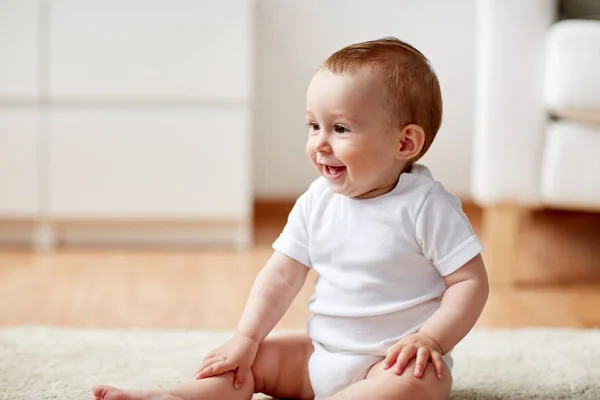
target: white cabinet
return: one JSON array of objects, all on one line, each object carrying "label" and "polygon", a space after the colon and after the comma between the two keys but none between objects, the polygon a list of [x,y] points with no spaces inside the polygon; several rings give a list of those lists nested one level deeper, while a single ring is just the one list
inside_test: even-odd
[{"label": "white cabinet", "polygon": [[10,220],[19,219],[29,219],[37,217],[39,208],[38,175],[38,166],[37,109],[30,107],[12,107],[10,108],[0,108],[0,218],[5,218]]},{"label": "white cabinet", "polygon": [[[0,217],[4,220],[30,220],[38,217],[40,201],[39,202],[37,119],[38,115],[36,103],[39,95],[39,81],[38,48],[39,26],[38,2],[34,0],[1,0],[0,5]],[[3,232],[0,236],[10,235],[11,232]]]},{"label": "white cabinet", "polygon": [[251,112],[253,100],[253,0],[114,0],[92,1],[68,0],[0,0],[0,219],[24,218],[33,221],[37,243],[102,241],[199,243],[206,240],[247,246],[251,227]]},{"label": "white cabinet", "polygon": [[38,47],[39,29],[38,0],[0,0],[0,99],[6,100],[35,101],[38,95],[39,81]]},{"label": "white cabinet", "polygon": [[241,0],[112,0],[92,1],[70,0],[51,0],[49,21],[51,49],[50,56],[50,92],[52,99],[121,99],[175,101],[194,99],[231,102],[250,99],[252,37],[251,1]]},{"label": "white cabinet", "polygon": [[246,219],[249,215],[251,194],[249,161],[249,114],[244,110],[208,109],[184,109],[171,110],[116,110],[112,109],[90,110],[53,110],[49,118],[51,143],[50,190],[50,214],[57,219],[89,219],[212,220],[233,221]]}]

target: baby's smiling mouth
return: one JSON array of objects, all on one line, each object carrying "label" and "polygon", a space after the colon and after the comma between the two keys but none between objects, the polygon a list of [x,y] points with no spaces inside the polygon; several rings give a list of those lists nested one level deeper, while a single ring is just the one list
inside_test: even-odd
[{"label": "baby's smiling mouth", "polygon": [[346,166],[338,166],[323,164],[321,164],[323,168],[323,174],[326,178],[331,179],[336,179],[340,177],[346,170]]}]

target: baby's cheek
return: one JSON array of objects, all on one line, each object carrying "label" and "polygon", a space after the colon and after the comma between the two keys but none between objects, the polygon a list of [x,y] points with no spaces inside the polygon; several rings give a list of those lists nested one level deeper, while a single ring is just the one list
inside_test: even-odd
[{"label": "baby's cheek", "polygon": [[306,146],[305,147],[305,151],[307,155],[311,158],[311,161],[314,157],[314,153],[315,153],[311,145],[310,146],[310,142],[307,142]]},{"label": "baby's cheek", "polygon": [[353,149],[352,153],[349,155],[352,159],[355,166],[360,168],[364,172],[370,172],[378,170],[382,164],[382,156],[378,153],[370,151],[360,150],[357,151]]},{"label": "baby's cheek", "polygon": [[339,147],[339,156],[345,158],[347,163],[362,164],[366,162],[371,156],[371,151],[368,144],[356,143],[349,143]]}]

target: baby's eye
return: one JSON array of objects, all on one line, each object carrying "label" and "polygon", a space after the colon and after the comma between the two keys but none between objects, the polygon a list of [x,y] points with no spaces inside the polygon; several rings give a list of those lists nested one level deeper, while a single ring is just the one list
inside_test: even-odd
[{"label": "baby's eye", "polygon": [[346,127],[342,126],[343,125],[336,124],[334,127],[334,131],[337,133],[345,133],[349,131]]},{"label": "baby's eye", "polygon": [[308,126],[311,130],[315,131],[318,131],[320,129],[319,125],[315,122],[310,122],[309,124],[308,122]]}]

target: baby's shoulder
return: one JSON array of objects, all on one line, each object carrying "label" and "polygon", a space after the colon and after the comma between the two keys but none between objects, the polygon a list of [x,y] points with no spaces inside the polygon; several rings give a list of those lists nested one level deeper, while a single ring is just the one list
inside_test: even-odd
[{"label": "baby's shoulder", "polygon": [[402,203],[410,209],[416,214],[418,214],[432,207],[439,207],[450,206],[452,207],[461,206],[459,198],[446,189],[442,182],[435,179],[428,168],[417,163],[413,168],[411,172],[401,177],[401,183],[397,192],[398,196]]},{"label": "baby's shoulder", "polygon": [[435,220],[443,223],[446,221],[455,219],[457,215],[464,217],[461,200],[444,186],[442,182],[434,179],[429,170],[422,170],[421,172],[413,175],[414,183],[411,187],[414,193],[413,202],[414,206],[412,207],[416,220],[427,221]]},{"label": "baby's shoulder", "polygon": [[417,206],[425,200],[429,195],[435,195],[440,189],[445,190],[442,184],[434,178],[430,170],[424,166],[425,165],[415,164],[409,172],[402,174],[397,188],[396,193],[404,202],[408,202]]}]

